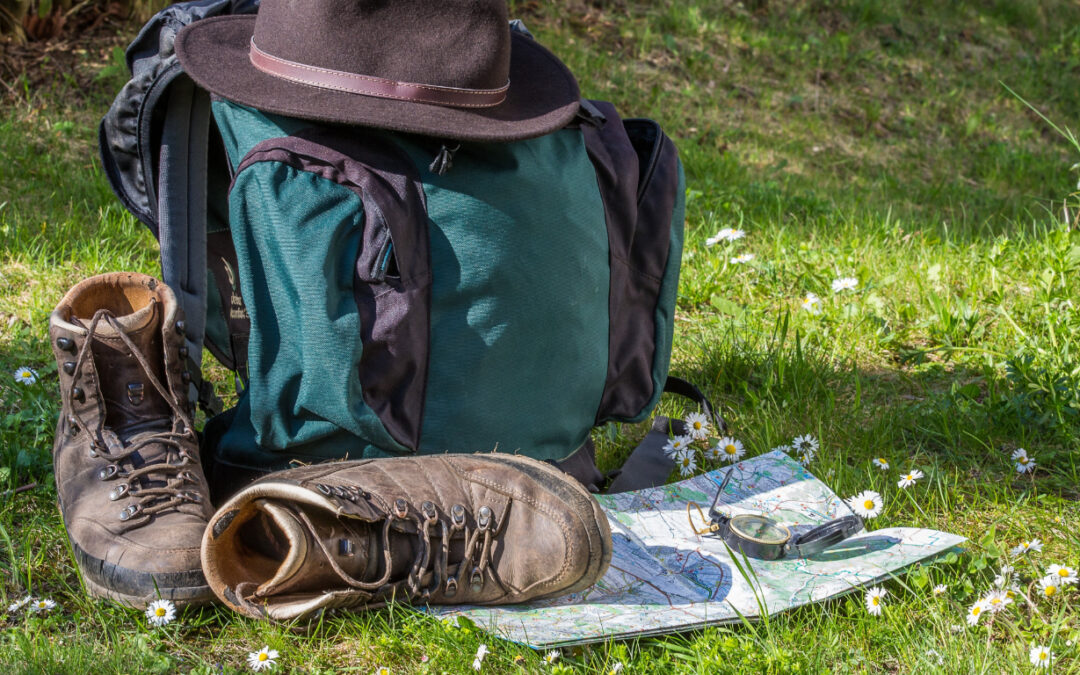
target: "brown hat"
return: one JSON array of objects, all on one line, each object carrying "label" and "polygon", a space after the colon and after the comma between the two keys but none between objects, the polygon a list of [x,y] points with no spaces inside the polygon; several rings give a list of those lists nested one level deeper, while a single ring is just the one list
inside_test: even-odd
[{"label": "brown hat", "polygon": [[578,110],[579,90],[573,75],[552,53],[522,33],[509,30],[505,0],[262,0],[258,14],[210,18],[189,25],[176,36],[175,50],[184,69],[202,88],[227,99],[273,113],[328,122],[349,123],[460,140],[508,141],[539,136],[565,126]]}]

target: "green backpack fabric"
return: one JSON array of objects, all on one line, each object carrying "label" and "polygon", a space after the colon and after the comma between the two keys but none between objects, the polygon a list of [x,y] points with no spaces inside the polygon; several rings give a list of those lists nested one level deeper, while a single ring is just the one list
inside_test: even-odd
[{"label": "green backpack fabric", "polygon": [[[504,451],[552,460],[595,489],[603,485],[588,444],[590,429],[608,421],[642,421],[666,389],[688,397],[713,415],[707,399],[691,384],[667,376],[683,233],[683,174],[674,145],[651,120],[621,120],[611,104],[583,101],[577,121],[544,137],[504,144],[462,143],[273,116],[209,96],[184,74],[173,51],[174,36],[186,24],[217,16],[256,12],[257,0],[191,0],[167,6],[147,23],[125,53],[131,76],[100,124],[99,145],[105,174],[120,200],[160,241],[163,280],[175,291],[186,316],[185,377],[210,418],[203,431],[202,455],[220,497],[248,477],[299,462],[418,453]],[[674,466],[661,450],[678,421],[659,418],[608,489],[618,491],[662,483]],[[204,347],[237,376],[239,404],[223,413],[201,373]]]},{"label": "green backpack fabric", "polygon": [[592,427],[610,420],[639,421],[649,414],[662,392],[669,363],[683,224],[683,174],[673,145],[651,120],[620,120],[609,103],[586,104],[580,123],[543,137],[510,143],[460,143],[445,174],[432,171],[432,158],[450,153],[438,140],[353,127],[324,125],[269,114],[219,99],[211,107],[233,171],[228,210],[242,298],[251,322],[247,346],[247,385],[236,408],[217,422],[215,461],[242,470],[275,470],[295,461],[496,450],[562,460],[585,443]]}]

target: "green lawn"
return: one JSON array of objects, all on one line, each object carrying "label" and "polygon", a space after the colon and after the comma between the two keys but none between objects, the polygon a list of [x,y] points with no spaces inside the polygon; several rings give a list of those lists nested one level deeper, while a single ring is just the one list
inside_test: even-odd
[{"label": "green lawn", "polygon": [[[1080,267],[1080,238],[1071,225],[1080,214],[1080,150],[1010,93],[1007,85],[1060,127],[1080,127],[1080,5],[1070,0],[984,0],[972,2],[701,0],[573,0],[557,5],[517,1],[511,9],[578,74],[585,95],[614,101],[626,116],[654,116],[678,143],[688,174],[687,240],[679,296],[673,373],[695,380],[722,406],[734,433],[755,455],[810,432],[823,442],[809,469],[845,496],[870,488],[884,495],[885,512],[869,526],[928,526],[968,536],[967,549],[891,583],[883,616],[868,615],[860,593],[776,617],[767,623],[566,650],[553,668],[529,650],[398,608],[310,625],[274,626],[214,609],[189,613],[163,629],[149,629],[141,613],[90,601],[82,594],[55,503],[49,456],[58,404],[56,376],[46,337],[47,315],[68,286],[92,274],[119,269],[158,273],[154,240],[114,199],[97,164],[95,125],[124,79],[112,56],[96,45],[51,78],[35,73],[0,91],[0,491],[36,482],[37,489],[0,497],[0,599],[3,607],[29,593],[60,603],[48,614],[0,613],[0,669],[4,672],[244,672],[246,654],[267,644],[280,652],[279,671],[467,672],[479,644],[489,645],[483,671],[606,672],[622,661],[625,673],[1028,672],[1031,645],[1050,646],[1056,673],[1080,672],[1080,586],[1052,599],[1036,599],[1037,581],[1050,563],[1080,567]],[[1033,598],[966,628],[966,609],[989,590],[1009,548],[1036,537],[1045,547],[1016,563],[1022,591]],[[602,465],[615,466],[645,431],[643,424],[598,430]],[[1037,461],[1034,473],[1018,475],[1009,454],[1021,446]],[[746,238],[709,247],[705,241],[723,227],[742,228]],[[927,475],[914,488],[898,489],[899,474],[917,467]],[[20,365],[36,369],[40,381],[27,387],[10,376]],[[855,289],[833,293],[834,278],[855,277]],[[819,295],[819,315],[802,308],[807,293]],[[660,413],[687,413],[665,399]],[[870,464],[877,456],[889,460],[887,472]]]}]

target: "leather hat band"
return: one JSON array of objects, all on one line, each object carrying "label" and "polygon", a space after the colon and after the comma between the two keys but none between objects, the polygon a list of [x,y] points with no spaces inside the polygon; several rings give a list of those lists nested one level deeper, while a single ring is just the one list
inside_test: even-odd
[{"label": "leather hat band", "polygon": [[509,83],[497,89],[466,89],[395,81],[376,77],[312,66],[283,59],[266,53],[259,49],[252,39],[248,56],[254,67],[272,76],[291,81],[327,89],[368,96],[453,107],[483,108],[497,106],[505,99]]}]

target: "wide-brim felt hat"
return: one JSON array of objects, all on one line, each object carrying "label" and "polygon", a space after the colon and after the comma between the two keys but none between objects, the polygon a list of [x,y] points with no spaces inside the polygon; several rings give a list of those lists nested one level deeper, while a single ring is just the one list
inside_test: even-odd
[{"label": "wide-brim felt hat", "polygon": [[183,69],[199,85],[217,96],[264,111],[323,122],[353,124],[455,140],[510,141],[541,136],[565,126],[578,113],[580,93],[574,76],[558,58],[526,34],[509,29],[505,0],[262,0],[258,14],[216,17],[192,23],[177,34],[174,47]]}]

